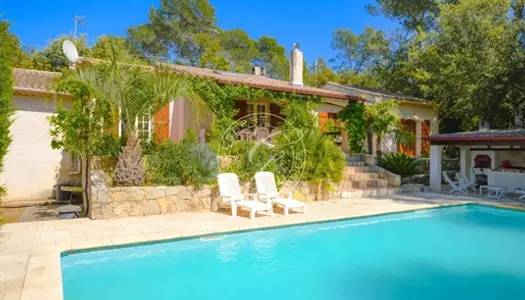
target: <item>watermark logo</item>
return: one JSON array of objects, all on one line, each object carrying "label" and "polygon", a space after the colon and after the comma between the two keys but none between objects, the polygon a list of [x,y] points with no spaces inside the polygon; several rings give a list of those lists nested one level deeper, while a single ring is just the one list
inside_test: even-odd
[{"label": "watermark logo", "polygon": [[285,119],[278,115],[269,113],[251,113],[237,120],[223,133],[219,140],[218,151],[221,172],[234,172],[245,181],[252,181],[253,174],[260,171],[273,171],[280,184],[285,181],[294,183],[300,181],[306,165],[306,151],[304,143],[304,135],[302,131],[295,127]]}]

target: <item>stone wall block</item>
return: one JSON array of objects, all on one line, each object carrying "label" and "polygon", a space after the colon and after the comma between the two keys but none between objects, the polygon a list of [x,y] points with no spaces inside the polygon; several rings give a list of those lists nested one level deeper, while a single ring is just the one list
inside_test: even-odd
[{"label": "stone wall block", "polygon": [[109,194],[110,198],[110,200],[112,203],[117,202],[117,203],[130,201],[130,194],[124,193],[126,192],[116,191],[110,190]]},{"label": "stone wall block", "polygon": [[167,213],[174,212],[175,210],[175,208],[173,204],[169,199],[165,198],[158,198],[154,201],[156,201],[159,208],[161,214],[165,214]]},{"label": "stone wall block", "polygon": [[122,217],[129,216],[131,211],[131,203],[129,202],[123,202],[125,203],[121,203],[114,208],[113,211],[114,215],[118,217]]},{"label": "stone wall block", "polygon": [[144,215],[156,215],[160,214],[160,210],[158,205],[156,201],[154,200],[146,200],[144,203],[144,209],[143,211]]},{"label": "stone wall block", "polygon": [[143,188],[145,195],[145,199],[149,200],[166,197],[166,193],[167,187],[145,187]]},{"label": "stone wall block", "polygon": [[166,197],[169,197],[177,195],[179,192],[179,190],[180,188],[176,186],[171,186],[166,188]]},{"label": "stone wall block", "polygon": [[146,201],[132,201],[131,204],[131,209],[129,215],[132,216],[140,216],[144,215],[144,202]]}]

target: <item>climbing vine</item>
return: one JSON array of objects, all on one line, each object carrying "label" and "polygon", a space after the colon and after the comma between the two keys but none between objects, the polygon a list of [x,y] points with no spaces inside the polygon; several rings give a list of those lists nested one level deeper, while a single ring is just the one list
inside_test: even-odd
[{"label": "climbing vine", "polygon": [[364,104],[359,102],[351,101],[344,109],[339,112],[338,118],[344,121],[347,131],[350,151],[353,153],[360,153],[364,152],[364,142],[366,135],[366,122],[365,109]]},{"label": "climbing vine", "polygon": [[305,95],[301,95],[289,92],[273,91],[261,88],[255,88],[244,85],[230,84],[218,84],[215,80],[192,77],[187,78],[193,82],[193,89],[207,104],[216,117],[214,121],[212,133],[213,138],[221,137],[222,138],[229,138],[223,135],[229,127],[234,123],[234,118],[237,112],[235,108],[235,100],[241,99],[247,101],[253,101],[263,99],[279,105],[283,107],[299,103],[304,103],[306,108],[312,103],[319,103],[323,100],[321,96]]}]

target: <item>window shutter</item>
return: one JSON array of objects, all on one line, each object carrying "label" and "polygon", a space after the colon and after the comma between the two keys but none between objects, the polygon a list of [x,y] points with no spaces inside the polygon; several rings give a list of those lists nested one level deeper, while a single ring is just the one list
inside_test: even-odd
[{"label": "window shutter", "polygon": [[324,126],[326,123],[328,119],[328,112],[319,112],[318,115],[319,125],[322,131],[325,132]]},{"label": "window shutter", "polygon": [[[281,109],[279,105],[272,103],[270,105],[270,109],[271,117],[270,122],[272,127],[277,127],[281,121],[281,120],[279,117],[281,117],[280,110],[281,112]],[[276,117],[277,115],[278,117]]]},{"label": "window shutter", "polygon": [[169,139],[169,127],[170,105],[168,104],[156,113],[153,119],[153,133],[156,138],[157,141],[164,141]]},{"label": "window shutter", "polygon": [[237,110],[236,120],[237,118],[237,120],[247,115],[247,102],[245,101],[239,100],[235,100],[235,110]]}]

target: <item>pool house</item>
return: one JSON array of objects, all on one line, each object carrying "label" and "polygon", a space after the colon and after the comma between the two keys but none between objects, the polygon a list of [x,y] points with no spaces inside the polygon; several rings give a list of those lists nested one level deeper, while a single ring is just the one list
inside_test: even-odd
[{"label": "pool house", "polygon": [[493,130],[485,129],[481,127],[480,131],[443,134],[432,135],[426,138],[430,143],[430,186],[432,190],[441,191],[442,177],[441,161],[442,159],[442,150],[443,146],[456,147],[460,148],[460,172],[468,177],[471,182],[477,182],[478,186],[483,178],[488,185],[505,188],[507,192],[512,192],[517,188],[525,189],[525,129]]}]

